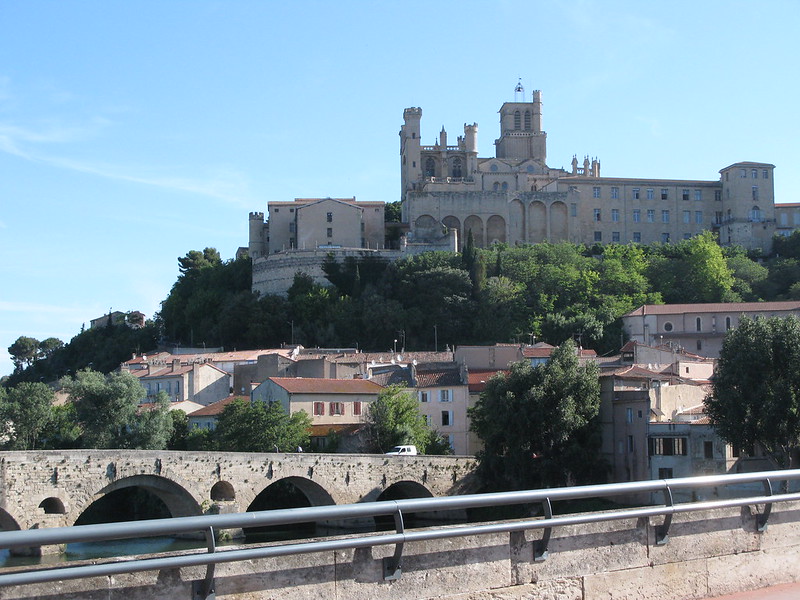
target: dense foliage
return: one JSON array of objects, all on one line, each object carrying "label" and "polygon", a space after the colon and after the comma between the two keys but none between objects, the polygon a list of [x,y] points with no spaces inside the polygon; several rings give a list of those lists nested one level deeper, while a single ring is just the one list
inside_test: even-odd
[{"label": "dense foliage", "polygon": [[800,447],[800,335],[800,319],[790,316],[785,318],[752,319],[744,318],[725,337],[713,383],[713,392],[706,402],[706,409],[719,434],[727,441],[751,454],[757,445],[782,467],[790,467],[793,451]]},{"label": "dense foliage", "polygon": [[61,383],[75,409],[76,422],[81,426],[81,447],[95,448],[163,449],[172,431],[172,423],[169,411],[169,401],[166,394],[161,394],[152,408],[140,410],[139,403],[145,392],[136,377],[128,372],[118,372],[105,375],[96,371],[82,370],[73,377],[65,377]]},{"label": "dense foliage", "polygon": [[407,392],[400,386],[389,386],[380,393],[376,401],[370,404],[366,417],[366,452],[385,453],[395,446],[404,445],[415,445],[419,452],[429,454],[451,454],[449,444],[437,432],[429,427],[419,409],[419,404],[416,398]]},{"label": "dense foliage", "polygon": [[526,362],[515,363],[508,375],[498,375],[490,380],[476,405],[470,409],[471,428],[483,441],[484,449],[478,453],[479,462],[478,476],[489,490],[510,490],[583,484],[604,479],[605,469],[599,458],[601,438],[598,416],[600,404],[600,391],[597,367],[593,361],[580,366],[574,342],[568,341],[554,350],[547,363],[533,366]]},{"label": "dense foliage", "polygon": [[318,286],[307,276],[298,273],[287,297],[255,295],[251,290],[251,260],[245,257],[223,262],[215,248],[193,251],[178,259],[179,275],[155,320],[141,330],[118,325],[84,331],[64,346],[53,338],[42,342],[22,335],[9,349],[18,367],[6,385],[27,381],[52,381],[86,367],[108,373],[132,353],[153,350],[157,343],[237,349],[276,347],[284,343],[383,350],[393,347],[398,338],[407,349],[421,350],[468,344],[539,340],[557,345],[570,338],[603,354],[618,350],[623,341],[620,316],[642,304],[800,299],[800,232],[775,240],[775,254],[766,258],[750,257],[742,248],[720,248],[710,231],[674,244],[583,246],[566,243],[510,246],[499,243],[487,249],[476,248],[469,235],[463,253],[432,252],[391,263],[368,255],[339,262],[328,260],[323,267],[331,286]]}]

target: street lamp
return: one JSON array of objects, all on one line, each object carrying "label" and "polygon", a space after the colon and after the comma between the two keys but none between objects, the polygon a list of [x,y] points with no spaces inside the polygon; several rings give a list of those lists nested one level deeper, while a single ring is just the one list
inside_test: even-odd
[{"label": "street lamp", "polygon": [[397,338],[392,341],[394,342],[393,347],[393,353],[396,353]]}]

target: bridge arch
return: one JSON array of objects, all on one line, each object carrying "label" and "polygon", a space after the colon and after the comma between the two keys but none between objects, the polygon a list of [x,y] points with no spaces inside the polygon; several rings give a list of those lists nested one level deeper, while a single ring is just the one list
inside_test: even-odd
[{"label": "bridge arch", "polygon": [[334,505],[335,501],[328,491],[319,484],[307,478],[298,476],[287,476],[276,481],[261,490],[250,502],[246,510],[250,511],[257,510],[268,510],[276,508],[288,508],[312,506]]},{"label": "bridge arch", "polygon": [[141,474],[122,478],[114,481],[94,494],[89,503],[84,506],[74,515],[69,524],[73,525],[93,506],[111,494],[132,488],[138,488],[160,500],[172,517],[194,516],[202,513],[201,506],[195,497],[180,484],[165,477],[157,475]]},{"label": "bridge arch", "polygon": [[231,483],[227,481],[219,481],[213,485],[210,491],[210,497],[212,501],[221,501],[225,502],[230,501],[234,501],[236,497],[235,489]]},{"label": "bridge arch", "polygon": [[63,501],[57,497],[47,497],[41,501],[38,507],[46,514],[66,514],[67,511]]},{"label": "bridge arch", "polygon": [[5,531],[11,531],[20,530],[21,528],[18,521],[8,512],[4,509],[0,509],[0,530]]}]

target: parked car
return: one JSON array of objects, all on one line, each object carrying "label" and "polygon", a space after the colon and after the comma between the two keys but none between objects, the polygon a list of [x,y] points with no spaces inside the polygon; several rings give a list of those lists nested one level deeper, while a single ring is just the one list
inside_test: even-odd
[{"label": "parked car", "polygon": [[396,446],[389,451],[384,454],[388,455],[401,455],[410,456],[418,454],[416,446],[412,445],[404,445],[400,446]]}]

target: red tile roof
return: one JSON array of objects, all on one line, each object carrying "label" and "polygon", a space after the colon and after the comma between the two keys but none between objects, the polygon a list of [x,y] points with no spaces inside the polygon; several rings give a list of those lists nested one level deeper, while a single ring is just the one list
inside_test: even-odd
[{"label": "red tile roof", "polygon": [[327,394],[377,394],[385,388],[371,380],[357,379],[335,379],[313,378],[293,378],[272,377],[268,379],[278,385],[290,393]]},{"label": "red tile roof", "polygon": [[216,416],[222,413],[225,407],[236,400],[242,400],[249,403],[250,402],[250,398],[246,396],[229,396],[221,400],[208,405],[192,413],[191,416],[194,417]]},{"label": "red tile roof", "polygon": [[469,391],[472,393],[477,393],[481,392],[485,389],[487,381],[498,374],[502,374],[506,375],[511,372],[508,370],[470,370],[468,377],[468,381]]}]

